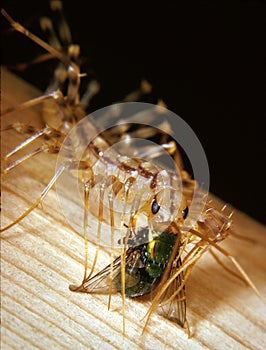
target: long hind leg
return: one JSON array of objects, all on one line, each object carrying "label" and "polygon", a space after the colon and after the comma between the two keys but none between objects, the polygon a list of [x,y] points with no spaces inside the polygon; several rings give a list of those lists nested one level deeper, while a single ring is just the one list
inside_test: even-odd
[{"label": "long hind leg", "polygon": [[[48,155],[27,161],[24,167],[10,174],[5,174],[2,179],[2,216],[6,212],[9,219],[7,222],[14,221],[14,217],[18,219],[21,212],[28,208],[29,211],[31,206],[37,206],[36,199],[40,194],[42,190],[52,177],[51,173],[54,172],[52,155],[47,167],[46,158],[51,157]],[[16,104],[38,94],[37,90],[31,86],[20,80],[8,71],[2,70],[2,106],[11,106]],[[22,143],[25,136],[11,130],[2,133],[1,138],[1,143],[2,159],[16,146]],[[39,116],[36,109],[29,109],[23,112],[16,112],[6,116],[7,120],[1,120],[2,128],[4,128],[4,122],[9,124],[18,117],[22,117],[21,122],[28,121],[36,123],[34,127],[39,128]],[[25,149],[24,155],[17,158],[19,159],[31,152]],[[15,197],[15,207],[10,199]],[[4,168],[5,162],[3,162],[3,173],[5,172]],[[41,197],[40,202],[45,197]],[[4,219],[1,224],[4,225]],[[45,170],[42,169],[43,164]],[[18,199],[22,196],[22,200]],[[19,207],[21,210],[19,213]]]}]

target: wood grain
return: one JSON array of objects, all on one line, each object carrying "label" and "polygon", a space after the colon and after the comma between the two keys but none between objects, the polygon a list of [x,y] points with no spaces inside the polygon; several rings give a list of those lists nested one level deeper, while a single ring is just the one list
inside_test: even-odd
[{"label": "wood grain", "polygon": [[[266,307],[264,303],[243,283],[227,272],[208,254],[196,266],[187,285],[188,317],[193,335],[189,340],[186,331],[154,312],[147,331],[141,336],[143,320],[149,304],[126,299],[126,334],[122,336],[121,297],[116,294],[112,299],[111,311],[107,309],[107,297],[103,295],[93,295],[77,294],[70,292],[68,287],[70,283],[78,283],[82,280],[84,247],[83,238],[68,225],[57,203],[56,191],[52,189],[45,200],[42,208],[36,209],[19,224],[2,234],[1,247],[1,291],[2,312],[1,349],[181,349],[266,349],[265,322]],[[56,160],[48,155],[43,155],[30,160],[23,166],[2,178],[2,225],[6,224],[16,217],[38,197],[53,173]],[[238,261],[256,285],[262,295],[266,295],[265,273],[266,237],[266,228],[241,212],[235,211],[234,220],[235,230],[245,237],[253,238],[254,243],[232,237],[222,244]],[[12,106],[40,94],[36,89],[2,69],[2,107]],[[33,123],[38,122],[39,108],[33,108],[23,112],[11,113],[3,117],[2,128],[15,120],[23,120]],[[25,137],[14,132],[7,131],[2,133],[2,150],[4,154]],[[109,263],[109,255],[104,251],[100,257],[98,269]],[[69,198],[69,205],[73,207],[73,212],[80,211],[74,198]]]}]

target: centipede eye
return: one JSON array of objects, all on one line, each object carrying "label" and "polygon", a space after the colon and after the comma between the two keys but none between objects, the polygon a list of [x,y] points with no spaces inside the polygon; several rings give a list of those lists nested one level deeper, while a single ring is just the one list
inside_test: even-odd
[{"label": "centipede eye", "polygon": [[158,213],[159,209],[160,209],[160,205],[157,203],[155,199],[154,199],[152,203],[152,207],[151,207],[153,215],[154,214]]},{"label": "centipede eye", "polygon": [[182,213],[183,219],[186,219],[188,215],[189,210],[188,207],[188,205],[183,211],[182,209]]}]

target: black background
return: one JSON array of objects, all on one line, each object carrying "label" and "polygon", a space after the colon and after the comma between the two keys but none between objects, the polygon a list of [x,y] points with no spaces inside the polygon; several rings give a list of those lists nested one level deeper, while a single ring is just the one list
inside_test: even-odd
[{"label": "black background", "polygon": [[[209,164],[211,179],[211,192],[260,221],[266,223],[265,184],[265,111],[265,24],[266,6],[264,1],[189,1],[180,2],[168,1],[155,3],[133,1],[125,2],[83,1],[64,1],[65,13],[73,33],[73,40],[82,46],[82,56],[88,58],[87,65],[93,68],[102,88],[95,102],[103,106],[119,100],[127,93],[135,89],[144,76],[153,84],[153,95],[163,99],[170,110],[176,113],[190,125],[197,135],[205,150]],[[40,15],[49,15],[48,1],[10,1],[2,1],[2,5],[16,19],[39,34],[36,22]],[[40,50],[18,34],[7,33],[4,29],[3,36],[2,58],[4,63],[28,60]],[[34,67],[27,72],[23,73],[24,77],[43,89],[47,83],[48,71],[53,69],[50,63],[50,68]]]}]

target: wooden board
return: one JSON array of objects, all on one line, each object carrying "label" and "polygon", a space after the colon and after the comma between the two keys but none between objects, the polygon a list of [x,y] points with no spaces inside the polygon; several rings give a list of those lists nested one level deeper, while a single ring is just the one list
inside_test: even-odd
[{"label": "wooden board", "polygon": [[[56,190],[51,190],[44,202],[43,207],[35,210],[19,224],[2,234],[1,247],[1,295],[2,308],[1,349],[8,349],[194,349],[266,349],[265,321],[266,309],[265,305],[250,288],[227,272],[207,253],[196,266],[187,285],[188,318],[193,336],[189,340],[186,331],[156,313],[152,317],[146,332],[141,335],[148,304],[126,299],[126,334],[122,336],[121,295],[115,295],[112,299],[111,310],[107,310],[107,296],[78,294],[69,291],[68,284],[81,282],[83,272],[84,245],[82,236],[69,227],[57,203]],[[9,222],[38,197],[54,171],[55,160],[47,154],[27,161],[24,166],[4,176],[2,180],[2,225]],[[264,227],[244,214],[236,211],[234,217],[234,229],[245,237],[253,238],[254,243],[232,237],[222,244],[238,261],[264,296],[266,295],[265,271],[266,241],[266,231]],[[3,69],[1,79],[2,103],[4,108],[16,105],[20,102],[37,95],[38,91]],[[27,111],[8,114],[2,118],[2,128],[18,118],[33,123],[38,119],[39,108],[33,108]],[[2,153],[6,152],[26,137],[13,132],[2,132]],[[99,260],[99,268],[109,263],[109,256],[104,251]],[[75,198],[69,198],[69,205],[78,210]],[[220,205],[219,200],[213,199]]]}]

